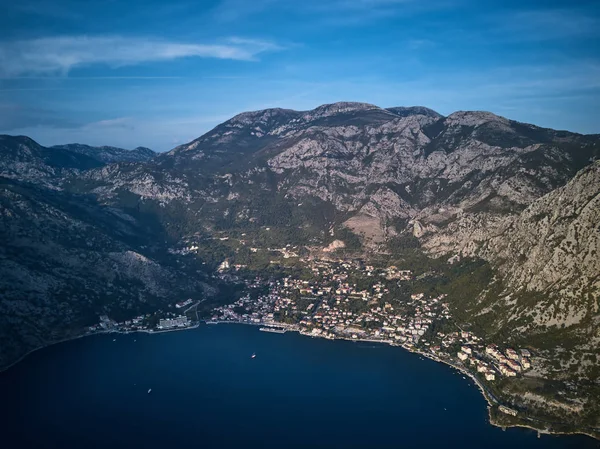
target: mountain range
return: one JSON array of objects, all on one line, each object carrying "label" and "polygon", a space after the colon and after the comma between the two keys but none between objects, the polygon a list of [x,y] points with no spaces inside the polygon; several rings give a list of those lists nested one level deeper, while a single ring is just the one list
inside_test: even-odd
[{"label": "mountain range", "polygon": [[[425,107],[380,108],[372,104],[341,102],[306,111],[271,109],[239,114],[192,141],[159,155],[143,147],[132,150],[71,144],[46,148],[23,136],[0,136],[0,234],[4,243],[0,249],[0,335],[4,344],[0,350],[0,365],[8,365],[32,349],[77,334],[104,314],[121,315],[163,306],[183,296],[205,297],[219,294],[210,273],[223,258],[235,256],[236,252],[214,242],[216,237],[232,233],[272,245],[299,245],[314,253],[330,245],[366,259],[403,258],[408,266],[417,257],[446,264],[463,264],[473,279],[450,304],[461,322],[485,334],[533,348],[541,361],[535,376],[504,390],[504,394],[544,408],[548,414],[572,422],[599,427],[600,321],[600,135],[586,135],[543,128],[480,111],[461,111],[445,116]],[[199,258],[178,251],[193,241],[203,242],[207,249]],[[550,385],[557,394],[554,401],[539,393]]]}]

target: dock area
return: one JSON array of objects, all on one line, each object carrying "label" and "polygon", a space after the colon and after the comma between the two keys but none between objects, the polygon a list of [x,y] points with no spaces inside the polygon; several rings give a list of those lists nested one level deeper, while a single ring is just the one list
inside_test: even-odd
[{"label": "dock area", "polygon": [[283,334],[287,332],[287,329],[272,327],[260,327],[259,330],[265,332],[270,332],[274,333]]}]

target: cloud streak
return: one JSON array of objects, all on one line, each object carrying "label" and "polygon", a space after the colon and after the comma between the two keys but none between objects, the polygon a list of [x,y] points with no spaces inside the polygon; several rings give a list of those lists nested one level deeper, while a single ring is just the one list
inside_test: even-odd
[{"label": "cloud streak", "polygon": [[429,0],[422,2],[415,0],[308,0],[301,1],[289,0],[223,0],[213,9],[213,15],[217,21],[230,22],[238,21],[242,23],[249,18],[269,14],[283,14],[306,18],[312,21],[319,20],[330,25],[349,25],[397,16],[403,14],[408,14],[444,8],[450,3],[454,3],[459,0]]},{"label": "cloud streak", "polygon": [[193,57],[250,61],[256,60],[260,53],[282,49],[277,45],[267,41],[234,37],[217,44],[185,43],[138,37],[134,38],[118,36],[65,36],[63,37],[51,37],[0,43],[0,77],[15,77],[25,75],[65,75],[75,68],[101,64],[113,67],[131,66],[148,62],[167,61],[176,59]]},{"label": "cloud streak", "polygon": [[573,9],[541,9],[535,10],[516,11],[505,14],[497,14],[490,18],[492,25],[492,32],[496,32],[510,40],[528,40],[539,41],[596,36],[600,35],[600,19],[586,12]]},{"label": "cloud streak", "polygon": [[53,129],[74,129],[79,127],[83,124],[70,119],[61,115],[58,111],[45,109],[36,107],[23,106],[18,104],[4,103],[0,103],[0,130],[7,132],[26,127],[34,128],[39,127],[43,127]]}]

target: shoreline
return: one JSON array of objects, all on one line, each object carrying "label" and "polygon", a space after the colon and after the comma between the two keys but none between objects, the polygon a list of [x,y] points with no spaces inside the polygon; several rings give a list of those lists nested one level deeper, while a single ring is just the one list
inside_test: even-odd
[{"label": "shoreline", "polygon": [[42,346],[36,348],[29,351],[7,366],[0,368],[0,374],[7,371],[14,366],[21,362],[30,355],[40,350],[62,343],[64,343],[82,338],[98,335],[111,334],[121,334],[146,333],[150,335],[176,331],[183,331],[198,328],[201,323],[196,323],[196,324],[182,328],[159,330],[156,331],[152,330],[142,329],[129,331],[111,330],[100,331],[84,333],[59,340],[50,342]]},{"label": "shoreline", "polygon": [[490,416],[490,424],[494,426],[502,429],[511,428],[523,428],[532,430],[538,432],[538,439],[541,435],[556,436],[583,435],[591,438],[600,442],[600,438],[588,433],[583,431],[579,432],[556,432],[545,429],[541,429],[533,427],[524,423],[515,424],[507,425],[503,425],[496,423],[492,421]]},{"label": "shoreline", "polygon": [[[399,347],[411,353],[425,357],[435,362],[444,364],[469,377],[475,384],[482,394],[487,403],[488,421],[491,425],[502,429],[511,428],[525,428],[536,431],[540,434],[560,436],[561,435],[584,435],[596,440],[600,441],[599,437],[584,431],[563,432],[537,428],[525,423],[521,423],[506,425],[498,424],[493,418],[491,412],[492,407],[502,405],[486,388],[484,384],[472,373],[465,367],[453,363],[445,360],[433,354],[419,351],[405,345],[396,343],[392,340],[384,340],[353,338],[338,336],[331,338],[305,333],[293,325],[281,324],[275,324],[255,323],[240,321],[213,321],[209,324],[234,324],[277,327],[284,328],[290,332],[296,332],[300,335],[334,341],[339,340],[355,342],[363,342],[380,344],[395,347]],[[532,420],[532,418],[519,418],[522,419]]]},{"label": "shoreline", "polygon": [[[353,338],[338,336],[331,338],[305,333],[294,325],[279,323],[258,323],[239,321],[222,321],[200,320],[196,323],[188,327],[160,330],[151,330],[143,329],[127,331],[109,330],[82,334],[59,340],[31,350],[9,365],[0,369],[1,374],[22,361],[31,354],[42,349],[58,344],[90,336],[108,334],[122,334],[145,333],[150,335],[189,330],[199,328],[201,323],[205,325],[232,324],[270,327],[284,329],[289,332],[296,332],[300,335],[334,341],[339,340],[355,342],[374,343],[395,347],[399,347],[406,351],[446,365],[469,377],[475,384],[482,394],[487,403],[488,421],[491,425],[502,429],[511,428],[524,428],[536,431],[539,439],[540,434],[551,435],[584,435],[596,440],[600,441],[599,437],[584,431],[562,432],[537,428],[525,423],[519,423],[504,425],[497,423],[493,418],[491,412],[492,407],[501,404],[485,387],[478,378],[464,367],[445,360],[433,354],[419,351],[403,344],[398,344],[391,340],[385,340]],[[520,418],[530,420],[532,418]]]}]

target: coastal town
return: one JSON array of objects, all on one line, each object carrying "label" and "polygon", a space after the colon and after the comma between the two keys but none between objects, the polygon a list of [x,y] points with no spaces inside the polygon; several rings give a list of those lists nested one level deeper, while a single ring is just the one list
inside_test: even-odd
[{"label": "coastal town", "polygon": [[[424,356],[453,366],[472,378],[486,394],[487,399],[493,398],[487,387],[500,379],[520,376],[532,368],[532,355],[529,349],[505,347],[497,342],[487,342],[472,331],[460,328],[453,319],[445,294],[431,295],[421,292],[408,292],[402,287],[416,278],[411,270],[399,269],[395,266],[376,267],[358,259],[307,258],[301,259],[306,269],[303,274],[287,274],[276,278],[257,275],[242,276],[243,265],[222,261],[215,275],[228,282],[244,283],[244,294],[235,301],[213,307],[204,320],[207,324],[238,323],[257,325],[261,331],[277,333],[292,331],[311,337],[375,342],[398,346]],[[101,316],[99,323],[89,328],[89,332],[141,332],[155,333],[186,329],[197,326],[200,321],[196,308],[200,302],[189,298],[169,306],[167,311],[162,310],[118,322],[105,315]],[[519,412],[502,404],[498,409],[505,414],[515,416]]]},{"label": "coastal town", "polygon": [[[288,276],[275,280],[256,277],[245,282],[250,292],[233,303],[215,307],[209,323],[231,322],[261,325],[261,330],[285,332],[289,330],[313,337],[380,342],[398,346],[459,367],[487,382],[493,382],[502,377],[515,377],[532,368],[531,355],[529,349],[504,347],[494,342],[486,342],[471,331],[461,329],[453,322],[449,305],[445,300],[445,295],[431,296],[421,292],[399,299],[392,289],[412,280],[414,274],[409,270],[400,270],[394,266],[376,268],[360,260],[332,259],[310,259],[305,261],[311,272],[309,279]],[[229,270],[239,270],[235,266],[223,263],[219,270],[224,275]],[[361,285],[351,281],[361,274]],[[251,291],[263,291],[254,296]]]}]

